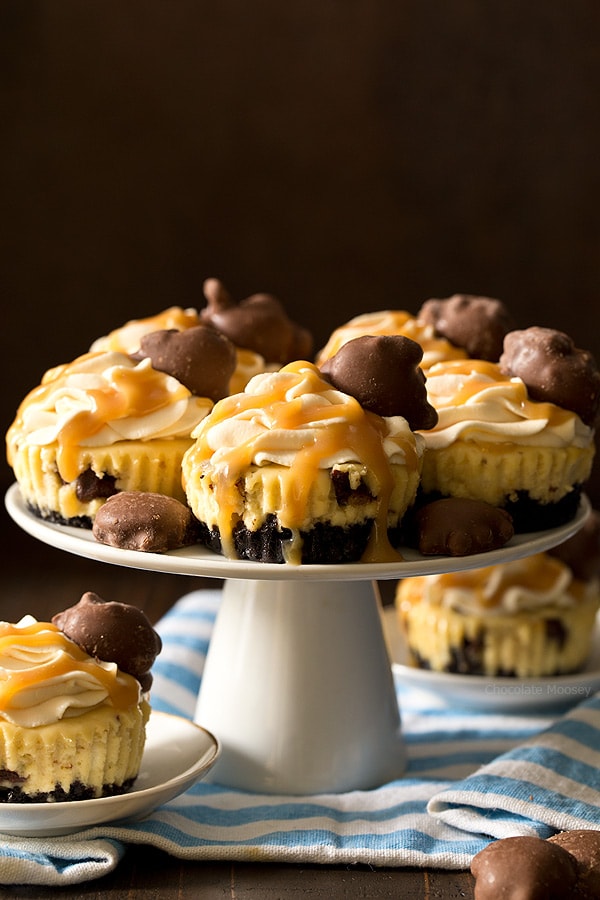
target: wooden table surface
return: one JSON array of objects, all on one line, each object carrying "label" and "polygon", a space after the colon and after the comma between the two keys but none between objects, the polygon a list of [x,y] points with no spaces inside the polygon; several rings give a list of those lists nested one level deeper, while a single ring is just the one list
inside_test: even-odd
[{"label": "wooden table surface", "polygon": [[[149,847],[130,846],[116,870],[100,879],[61,889],[33,886],[0,886],[0,898],[60,896],[66,898],[110,898],[114,900],[137,898],[172,900],[187,898],[272,898],[305,895],[315,898],[353,898],[418,900],[424,898],[473,898],[473,877],[467,872],[449,872],[414,869],[342,865],[338,866],[294,865],[250,863],[194,862],[181,861]],[[55,550],[22,533],[1,509],[0,538],[2,549],[2,576],[0,592],[0,619],[15,621],[28,612],[42,620],[77,601],[84,591],[93,590],[105,599],[132,603],[144,609],[153,622],[157,621],[181,595],[202,586],[213,587],[217,584],[214,580],[139,571],[96,562]]]}]

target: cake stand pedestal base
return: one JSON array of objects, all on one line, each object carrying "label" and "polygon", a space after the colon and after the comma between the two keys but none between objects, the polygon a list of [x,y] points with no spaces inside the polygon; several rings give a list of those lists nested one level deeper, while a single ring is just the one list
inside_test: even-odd
[{"label": "cake stand pedestal base", "polygon": [[373,788],[401,776],[406,764],[397,699],[381,624],[379,597],[376,584],[369,581],[266,581],[233,579],[226,582],[208,653],[194,720],[215,734],[221,745],[221,754],[209,777],[211,781],[254,792],[302,795]]}]

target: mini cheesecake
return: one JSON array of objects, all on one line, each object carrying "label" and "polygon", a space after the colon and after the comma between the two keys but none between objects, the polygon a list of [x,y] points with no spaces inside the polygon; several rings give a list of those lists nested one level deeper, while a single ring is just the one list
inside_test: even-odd
[{"label": "mini cheesecake", "polygon": [[31,803],[81,800],[120,794],[131,788],[138,774],[145,744],[145,730],[149,715],[150,669],[162,643],[142,611],[126,604],[107,603],[88,591],[75,606],[57,615],[52,622],[40,622],[27,615],[15,624],[0,622],[0,802]]}]

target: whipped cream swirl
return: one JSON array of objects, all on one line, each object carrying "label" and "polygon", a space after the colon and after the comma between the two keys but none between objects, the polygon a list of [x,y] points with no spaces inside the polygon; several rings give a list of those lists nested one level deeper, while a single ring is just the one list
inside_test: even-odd
[{"label": "whipped cream swirl", "polygon": [[318,446],[319,452],[313,454],[315,465],[322,470],[353,462],[365,462],[361,429],[369,428],[379,433],[385,455],[390,463],[409,464],[423,453],[424,442],[420,435],[413,434],[406,420],[400,416],[381,418],[366,412],[354,398],[334,388],[324,380],[315,366],[306,362],[290,364],[275,373],[263,373],[252,378],[243,393],[226,398],[216,405],[211,416],[202,422],[192,434],[198,440],[197,457],[210,458],[211,467],[227,469],[234,463],[239,470],[252,464],[260,466],[272,463],[292,468],[299,455],[310,453]]},{"label": "whipped cream swirl", "polygon": [[422,321],[403,310],[384,310],[377,312],[364,313],[353,318],[332,333],[327,343],[318,354],[318,364],[334,356],[345,343],[365,335],[402,335],[416,341],[423,349],[422,369],[427,370],[436,363],[449,359],[463,359],[466,355],[465,351],[452,345],[447,339],[437,336],[432,325]]},{"label": "whipped cream swirl", "polygon": [[466,614],[483,615],[507,615],[540,611],[546,608],[569,608],[598,594],[598,580],[585,583],[574,580],[570,567],[543,552],[530,557],[493,566],[459,572],[421,577],[422,598],[427,603],[454,609]]},{"label": "whipped cream swirl", "polygon": [[26,616],[14,625],[4,622],[0,623],[0,717],[18,726],[35,727],[56,723],[62,719],[81,715],[102,705],[126,708],[138,702],[141,696],[140,685],[133,677],[118,670],[116,663],[94,660],[51,623],[40,623],[30,616]]},{"label": "whipped cream swirl", "polygon": [[59,472],[66,482],[72,480],[79,473],[68,451],[74,448],[103,446],[124,440],[144,440],[189,437],[194,427],[203,419],[213,406],[211,399],[195,397],[175,378],[152,368],[148,358],[138,362],[121,352],[87,353],[72,363],[57,367],[46,374],[41,385],[29,393],[21,405],[16,418],[7,435],[8,448],[22,444],[41,446],[57,443],[64,452],[59,455]]},{"label": "whipped cream swirl", "polygon": [[96,339],[90,347],[90,351],[117,351],[129,354],[137,352],[142,338],[151,332],[168,329],[174,329],[180,331],[196,326],[200,323],[200,317],[196,309],[173,306],[153,316],[140,319],[133,319],[106,335]]},{"label": "whipped cream swirl", "polygon": [[502,374],[497,364],[474,360],[442,362],[428,370],[426,386],[429,401],[438,413],[438,425],[424,433],[427,448],[436,449],[447,447],[458,439],[492,443],[514,442],[523,445],[541,446],[557,448],[570,446],[588,447],[594,434],[576,414],[551,403],[537,402],[529,400],[525,383],[518,377],[510,378]]}]

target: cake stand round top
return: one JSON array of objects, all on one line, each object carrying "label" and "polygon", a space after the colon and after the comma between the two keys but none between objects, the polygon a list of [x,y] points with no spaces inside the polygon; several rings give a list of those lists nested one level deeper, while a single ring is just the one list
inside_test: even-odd
[{"label": "cake stand round top", "polygon": [[583,496],[578,511],[574,518],[560,527],[539,532],[516,535],[501,549],[461,557],[425,556],[410,548],[400,548],[401,560],[397,562],[371,563],[347,563],[336,565],[297,565],[264,563],[229,559],[198,545],[191,546],[161,554],[119,549],[97,542],[90,530],[57,524],[41,519],[31,512],[23,501],[18,484],[13,484],[7,492],[5,500],[7,511],[16,524],[33,537],[53,547],[98,561],[121,566],[160,572],[223,579],[340,581],[397,579],[414,575],[435,574],[481,567],[520,558],[544,551],[565,541],[580,529],[592,508],[587,497]]}]

